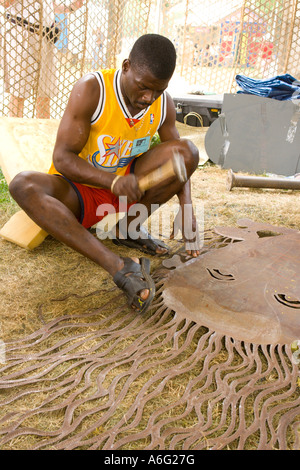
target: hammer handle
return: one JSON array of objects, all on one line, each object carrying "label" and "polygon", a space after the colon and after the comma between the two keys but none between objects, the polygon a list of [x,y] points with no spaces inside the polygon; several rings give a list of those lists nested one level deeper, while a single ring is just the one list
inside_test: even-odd
[{"label": "hammer handle", "polygon": [[175,172],[172,160],[172,158],[165,163],[161,166],[155,169],[146,175],[141,178],[138,183],[140,191],[144,192],[171,177],[175,176]]}]

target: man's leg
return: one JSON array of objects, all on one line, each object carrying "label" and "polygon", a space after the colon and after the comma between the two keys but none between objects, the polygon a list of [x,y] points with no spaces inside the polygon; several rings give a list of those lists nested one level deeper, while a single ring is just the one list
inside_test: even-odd
[{"label": "man's leg", "polygon": [[113,276],[122,268],[124,264],[122,259],[107,248],[77,221],[80,215],[80,205],[78,197],[72,186],[63,178],[59,176],[33,172],[22,172],[13,179],[9,187],[12,196],[23,210],[44,230],[58,240],[82,254],[102,267]]},{"label": "man's leg", "polygon": [[[198,166],[199,158],[198,148],[189,140],[180,139],[182,140],[173,140],[162,143],[153,148],[137,159],[134,172],[139,177],[144,175],[161,166],[166,162],[173,157],[173,152],[178,151],[183,158],[186,167],[187,177],[189,179]],[[141,204],[145,204],[149,211],[152,203],[163,204],[166,202],[176,194],[178,194],[184,185],[178,178],[174,176],[167,181],[165,181],[148,190],[140,201]]]},{"label": "man's leg", "polygon": [[107,248],[85,228],[77,221],[80,216],[80,202],[74,189],[66,180],[59,176],[33,172],[23,172],[16,176],[10,184],[9,189],[13,197],[23,210],[43,229],[58,240],[95,262],[113,276],[118,275],[117,285],[123,289],[131,303],[132,307],[141,310],[147,308],[155,293],[155,288],[147,270],[147,272],[140,266],[138,258],[132,258],[133,264],[115,254]]},{"label": "man's leg", "polygon": [[[172,140],[158,145],[137,159],[135,166],[134,172],[138,177],[142,177],[163,164],[172,158],[174,150],[178,151],[182,156],[184,160],[188,179],[189,179],[198,166],[199,158],[199,153],[197,148],[191,141],[185,140]],[[185,184],[181,182],[175,176],[167,180],[146,191],[139,203],[144,205],[145,209],[144,214],[151,215],[152,205],[161,205],[165,203],[175,195],[179,195]],[[157,254],[163,254],[168,250],[157,246],[156,251]],[[135,218],[135,216],[127,216],[127,227]],[[140,219],[142,224],[145,220]]]}]

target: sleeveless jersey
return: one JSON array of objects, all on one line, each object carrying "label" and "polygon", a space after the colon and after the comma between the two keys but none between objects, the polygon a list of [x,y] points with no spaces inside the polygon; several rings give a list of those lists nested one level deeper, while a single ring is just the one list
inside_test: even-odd
[{"label": "sleeveless jersey", "polygon": [[[130,115],[121,92],[120,80],[121,74],[121,70],[108,69],[96,72],[92,72],[99,82],[100,92],[100,98],[96,109],[91,119],[91,127],[89,136],[87,141],[79,156],[87,161],[98,169],[113,173],[117,175],[124,175],[128,166],[133,159],[138,157],[149,149],[150,143],[153,136],[163,123],[166,116],[166,96],[165,92],[150,106],[143,110],[133,117]],[[57,173],[52,163],[49,173]]]}]

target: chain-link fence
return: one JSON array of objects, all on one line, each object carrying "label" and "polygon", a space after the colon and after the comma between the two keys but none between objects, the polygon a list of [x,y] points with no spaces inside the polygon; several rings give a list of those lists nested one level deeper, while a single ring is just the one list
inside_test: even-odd
[{"label": "chain-link fence", "polygon": [[256,78],[266,78],[287,72],[299,79],[300,41],[299,37],[300,5],[298,0],[204,0],[200,3],[195,0],[68,0],[0,0],[1,34],[0,115],[46,118],[60,118],[65,108],[71,88],[80,77],[89,71],[101,68],[118,68],[126,57],[135,39],[146,32],[155,32],[168,36],[175,44],[178,56],[176,74],[180,82],[180,92],[195,87],[198,91],[219,93],[236,91],[235,75],[239,73]]}]

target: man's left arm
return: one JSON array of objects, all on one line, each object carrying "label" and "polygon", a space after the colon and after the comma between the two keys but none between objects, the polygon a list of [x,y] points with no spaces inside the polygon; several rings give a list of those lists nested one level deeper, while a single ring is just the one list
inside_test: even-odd
[{"label": "man's left arm", "polygon": [[[185,184],[177,195],[181,209],[182,220],[181,221],[182,233],[186,246],[186,250],[188,254],[195,257],[199,255],[199,244],[197,238],[197,223],[192,204],[191,187],[190,178]],[[158,133],[162,142],[175,139],[180,139],[179,133],[175,125],[176,119],[176,112],[173,100],[167,92],[167,109],[166,118]],[[189,238],[193,233],[193,239]],[[171,237],[174,237],[174,231]],[[189,226],[186,226],[187,222]]]}]

